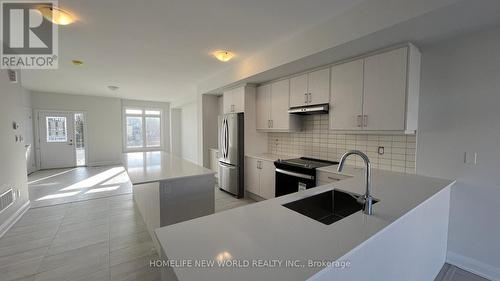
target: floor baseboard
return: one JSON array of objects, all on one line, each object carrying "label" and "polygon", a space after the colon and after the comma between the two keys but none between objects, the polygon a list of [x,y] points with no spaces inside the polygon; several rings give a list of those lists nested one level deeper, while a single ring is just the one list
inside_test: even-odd
[{"label": "floor baseboard", "polygon": [[19,220],[30,207],[31,203],[29,200],[24,204],[10,217],[1,225],[0,226],[0,238]]},{"label": "floor baseboard", "polygon": [[471,258],[449,251],[447,254],[447,263],[451,264],[455,266],[485,278],[489,279],[493,281],[500,281],[500,268],[498,268]]}]

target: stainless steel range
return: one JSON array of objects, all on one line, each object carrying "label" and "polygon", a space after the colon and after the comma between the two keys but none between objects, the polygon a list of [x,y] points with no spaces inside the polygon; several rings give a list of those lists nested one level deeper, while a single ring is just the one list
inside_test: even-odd
[{"label": "stainless steel range", "polygon": [[311,188],[316,186],[316,168],[338,164],[339,162],[322,160],[312,158],[302,157],[293,159],[281,160],[281,159],[274,162],[276,169],[275,193],[276,197]]}]

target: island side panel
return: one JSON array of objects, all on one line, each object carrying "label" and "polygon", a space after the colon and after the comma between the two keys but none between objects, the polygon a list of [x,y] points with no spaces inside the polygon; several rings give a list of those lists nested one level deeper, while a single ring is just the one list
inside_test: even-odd
[{"label": "island side panel", "polygon": [[160,182],[160,226],[165,226],[204,216],[213,214],[215,210],[215,179],[212,173],[211,174],[201,175],[163,181]]},{"label": "island side panel", "polygon": [[433,196],[357,247],[336,261],[349,261],[350,266],[345,268],[338,268],[332,267],[324,269],[308,279],[316,281],[323,280],[400,280],[412,281],[434,280],[445,262],[446,258],[451,184]]},{"label": "island side panel", "polygon": [[147,229],[151,236],[155,247],[160,254],[161,248],[154,232],[155,229],[160,227],[160,209],[159,186],[160,186],[159,182],[154,182],[150,183],[140,184],[133,185],[133,198],[146,225]]}]

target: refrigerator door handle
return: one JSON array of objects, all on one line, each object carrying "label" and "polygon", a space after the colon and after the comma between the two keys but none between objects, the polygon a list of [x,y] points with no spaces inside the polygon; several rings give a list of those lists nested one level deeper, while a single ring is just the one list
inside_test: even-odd
[{"label": "refrigerator door handle", "polygon": [[235,166],[228,164],[227,164],[223,162],[219,162],[220,165],[224,167],[231,168],[237,168]]},{"label": "refrigerator door handle", "polygon": [[225,127],[226,127],[225,136],[225,143],[226,157],[225,155],[226,159],[228,157],[229,145],[229,131],[228,122],[226,118],[226,122]]},{"label": "refrigerator door handle", "polygon": [[226,157],[225,146],[225,128],[226,130],[225,123],[226,121],[225,116],[222,121],[222,127],[221,134],[220,139],[221,137],[221,142],[222,158],[224,158]]},{"label": "refrigerator door handle", "polygon": [[221,142],[221,157],[224,158],[225,158],[225,126],[225,122],[226,120],[224,116],[222,120],[221,128],[220,137],[219,135]]}]

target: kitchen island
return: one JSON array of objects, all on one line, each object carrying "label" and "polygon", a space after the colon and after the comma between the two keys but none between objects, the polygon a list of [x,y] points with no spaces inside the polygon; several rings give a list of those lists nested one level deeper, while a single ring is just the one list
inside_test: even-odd
[{"label": "kitchen island", "polygon": [[[379,201],[373,207],[374,215],[365,215],[360,211],[332,224],[327,225],[286,208],[281,205],[335,189],[363,195],[365,187],[363,169],[347,168],[341,173],[346,179],[333,183],[227,211],[158,229],[156,233],[162,250],[162,256],[168,266],[163,267],[162,280],[196,281],[201,280],[359,280],[433,280],[445,261],[446,255],[450,191],[453,181],[372,169],[372,194]],[[336,174],[336,165],[319,169]]]},{"label": "kitchen island", "polygon": [[160,248],[154,232],[155,229],[161,227],[200,217],[214,213],[214,200],[215,185],[214,172],[210,170],[191,162],[164,152],[155,151],[153,152],[132,152],[123,154],[123,163],[133,185],[133,197],[152,237],[156,247],[159,253]]}]

